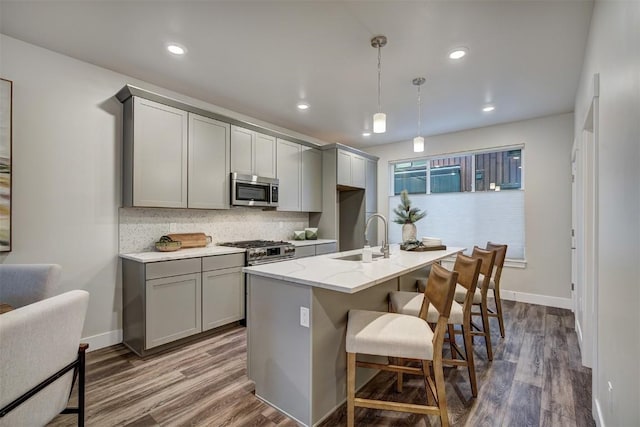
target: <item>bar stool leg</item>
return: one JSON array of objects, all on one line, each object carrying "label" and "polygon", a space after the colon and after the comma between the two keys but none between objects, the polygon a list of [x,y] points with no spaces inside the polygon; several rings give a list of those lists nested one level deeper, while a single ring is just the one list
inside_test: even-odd
[{"label": "bar stool leg", "polygon": [[354,427],[355,419],[355,398],[356,357],[356,353],[347,353],[347,427]]},{"label": "bar stool leg", "polygon": [[496,287],[494,290],[494,298],[496,306],[496,310],[499,323],[500,331],[502,339],[503,338],[505,337],[505,331],[504,327],[503,314],[502,310],[500,293],[499,289],[496,285]]},{"label": "bar stool leg", "polygon": [[468,373],[470,381],[472,396],[477,398],[477,381],[476,377],[474,361],[473,356],[473,348],[472,337],[468,328],[465,328],[463,324],[461,327],[464,340],[465,352],[467,365],[468,369]]},{"label": "bar stool leg", "polygon": [[484,336],[485,340],[487,355],[488,360],[491,361],[493,360],[492,347],[491,340],[489,319],[488,314],[487,308],[486,295],[483,299],[484,300],[480,305],[481,315],[482,319]]},{"label": "bar stool leg", "polygon": [[440,418],[442,427],[448,427],[449,423],[447,411],[446,398],[446,394],[442,362],[442,358],[435,355],[433,363],[435,380],[437,397],[437,404],[440,411]]}]

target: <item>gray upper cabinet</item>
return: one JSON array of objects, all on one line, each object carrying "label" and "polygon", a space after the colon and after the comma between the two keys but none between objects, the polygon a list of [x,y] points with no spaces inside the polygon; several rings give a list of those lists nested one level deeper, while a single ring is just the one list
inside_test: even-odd
[{"label": "gray upper cabinet", "polygon": [[230,125],[219,121],[195,114],[189,112],[188,165],[188,208],[215,209],[229,209],[230,152]]},{"label": "gray upper cabinet", "polygon": [[377,212],[377,161],[366,159],[366,178],[365,195],[366,199],[365,206],[365,212]]},{"label": "gray upper cabinet", "polygon": [[307,212],[322,212],[322,154],[320,150],[302,146],[302,180],[301,184],[302,192],[302,211]]},{"label": "gray upper cabinet", "polygon": [[277,139],[277,177],[279,180],[279,195],[278,210],[285,211],[302,211],[302,206],[301,197],[302,193],[301,184],[301,145],[281,139]]},{"label": "gray upper cabinet", "polygon": [[276,178],[276,138],[237,126],[231,125],[231,172],[272,178]]},{"label": "gray upper cabinet", "polygon": [[353,153],[339,149],[337,151],[337,185],[359,188],[365,188],[366,180],[365,163],[366,159]]},{"label": "gray upper cabinet", "polygon": [[187,181],[188,113],[184,111],[162,104],[137,97],[132,97],[125,104],[123,206],[187,208]]}]

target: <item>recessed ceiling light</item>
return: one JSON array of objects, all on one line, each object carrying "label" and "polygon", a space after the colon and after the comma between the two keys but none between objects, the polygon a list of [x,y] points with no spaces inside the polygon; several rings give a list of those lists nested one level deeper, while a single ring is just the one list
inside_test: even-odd
[{"label": "recessed ceiling light", "polygon": [[495,110],[495,107],[490,105],[488,105],[482,108],[483,113],[484,112],[491,112]]},{"label": "recessed ceiling light", "polygon": [[364,137],[368,137],[372,134],[369,132],[363,132],[362,135]]},{"label": "recessed ceiling light", "polygon": [[173,43],[168,45],[167,46],[167,50],[171,53],[175,55],[183,55],[187,52],[186,48],[180,45]]},{"label": "recessed ceiling light", "polygon": [[464,48],[456,48],[449,53],[449,58],[455,60],[463,58],[468,53],[468,49]]},{"label": "recessed ceiling light", "polygon": [[297,108],[300,110],[306,110],[310,107],[308,103],[304,102],[301,102],[297,104]]}]

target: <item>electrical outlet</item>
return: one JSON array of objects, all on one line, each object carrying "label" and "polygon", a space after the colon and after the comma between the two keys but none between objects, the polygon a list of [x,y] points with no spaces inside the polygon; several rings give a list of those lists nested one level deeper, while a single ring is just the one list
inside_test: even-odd
[{"label": "electrical outlet", "polygon": [[300,325],[304,327],[309,327],[309,308],[305,307],[300,307]]},{"label": "electrical outlet", "polygon": [[172,223],[169,224],[169,230],[172,234],[173,233],[177,231],[177,224],[172,222]]}]

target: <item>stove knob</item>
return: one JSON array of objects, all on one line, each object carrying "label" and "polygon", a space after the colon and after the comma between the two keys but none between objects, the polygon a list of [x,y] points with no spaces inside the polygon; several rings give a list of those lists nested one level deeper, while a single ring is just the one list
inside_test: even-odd
[{"label": "stove knob", "polygon": [[257,250],[258,256],[263,257],[267,255],[267,254],[266,250],[263,249],[258,251]]}]

